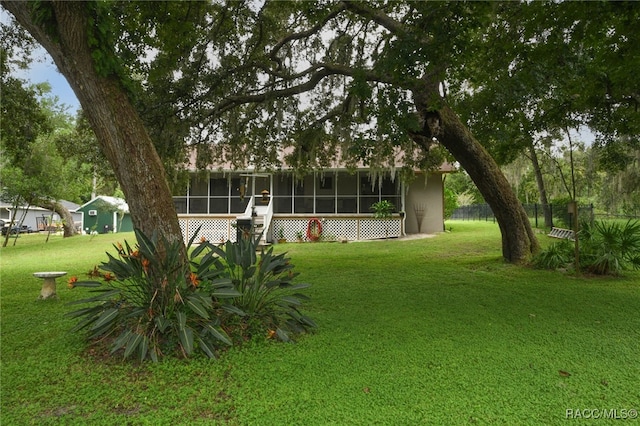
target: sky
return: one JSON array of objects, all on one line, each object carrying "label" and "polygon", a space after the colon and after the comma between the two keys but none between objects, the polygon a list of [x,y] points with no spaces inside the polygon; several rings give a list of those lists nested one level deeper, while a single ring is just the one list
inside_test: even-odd
[{"label": "sky", "polygon": [[44,49],[39,48],[34,55],[34,60],[28,70],[22,70],[16,73],[18,77],[23,78],[33,84],[47,82],[51,85],[51,95],[58,97],[60,103],[68,106],[68,113],[75,116],[78,109],[80,109],[80,105],[73,91],[62,74],[58,72],[57,68],[48,54]]},{"label": "sky", "polygon": [[[51,94],[58,97],[61,103],[68,106],[68,113],[75,116],[76,112],[80,108],[80,104],[71,88],[63,75],[59,73],[53,61],[44,48],[38,47],[33,54],[33,62],[28,70],[16,70],[16,76],[34,84],[48,82],[52,89]],[[9,20],[9,13],[1,7],[0,12],[0,21],[6,24]]]}]

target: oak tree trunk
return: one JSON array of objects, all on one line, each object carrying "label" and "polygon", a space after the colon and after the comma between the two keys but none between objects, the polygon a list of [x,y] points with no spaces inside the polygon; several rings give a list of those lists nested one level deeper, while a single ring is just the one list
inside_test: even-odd
[{"label": "oak tree trunk", "polygon": [[[505,260],[514,263],[524,262],[539,249],[539,244],[533,232],[528,216],[496,162],[485,149],[473,136],[454,111],[438,99],[437,92],[422,89],[418,92],[414,91],[414,101],[423,125],[420,137],[415,140],[427,149],[434,138],[447,149],[467,172],[492,210],[501,230],[502,240],[502,253]],[[432,105],[438,105],[437,111],[433,109]]]},{"label": "oak tree trunk", "polygon": [[79,234],[74,223],[73,217],[67,208],[58,202],[50,200],[47,200],[36,203],[39,207],[54,211],[56,213],[60,216],[63,226],[63,238],[71,237]]},{"label": "oak tree trunk", "polygon": [[30,33],[51,55],[59,70],[66,78],[76,95],[92,126],[102,150],[113,168],[124,193],[129,206],[134,226],[150,236],[155,230],[170,241],[181,241],[182,237],[175,209],[162,163],[140,118],[122,87],[119,78],[113,75],[103,76],[98,72],[94,63],[87,30],[90,26],[88,2],[54,1],[41,7],[52,7],[54,22],[38,25],[30,13],[33,7],[26,1],[2,1],[2,3]]}]

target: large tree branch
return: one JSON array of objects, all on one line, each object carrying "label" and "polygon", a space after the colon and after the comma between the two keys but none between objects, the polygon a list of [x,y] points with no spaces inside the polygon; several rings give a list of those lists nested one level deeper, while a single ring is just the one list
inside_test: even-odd
[{"label": "large tree branch", "polygon": [[[380,10],[369,7],[365,2],[359,1],[345,0],[341,2],[347,10],[364,18],[372,21],[383,27],[393,34],[399,37],[415,39],[417,36],[414,29],[413,31],[406,26],[401,22],[394,19]],[[432,38],[428,36],[420,37],[420,41],[425,44],[432,44]]]},{"label": "large tree branch", "polygon": [[375,22],[388,30],[388,31],[397,35],[407,34],[409,32],[406,27],[399,22],[389,16],[379,9],[373,9],[363,2],[359,1],[350,1],[346,0],[341,2],[344,7],[348,10],[367,19]]},{"label": "large tree branch", "polygon": [[[357,78],[361,78],[367,81],[388,84],[398,84],[398,81],[391,76],[379,74],[371,70],[357,69],[337,64],[319,63],[313,65],[303,72],[296,74],[295,78],[300,80],[301,77],[308,76],[307,80],[298,84],[281,89],[272,90],[259,93],[237,95],[228,97],[214,108],[211,114],[216,116],[236,107],[243,104],[266,102],[272,100],[284,98],[311,91],[326,77],[334,75],[339,75]],[[405,83],[405,89],[409,89],[415,86],[419,82],[410,80]],[[283,84],[290,79],[284,79],[279,83]]]},{"label": "large tree branch", "polygon": [[282,60],[277,56],[281,48],[290,42],[307,38],[314,34],[316,34],[321,31],[328,22],[340,14],[345,8],[345,4],[339,4],[337,8],[329,13],[319,22],[317,24],[306,30],[295,33],[292,33],[279,40],[271,50],[268,55],[270,59],[278,64],[278,70],[282,68]]},{"label": "large tree branch", "polygon": [[[272,78],[260,88],[244,93],[228,96],[214,107],[208,114],[209,118],[214,118],[234,108],[244,104],[266,102],[293,96],[311,91],[317,87],[323,79],[333,75],[340,75],[383,84],[392,84],[407,90],[413,89],[420,82],[414,78],[401,81],[390,75],[382,74],[371,69],[331,63],[319,63],[313,64],[304,70],[289,74],[283,69],[282,62],[278,55],[283,47],[295,41],[305,39],[318,34],[326,27],[327,23],[334,19],[347,9],[352,11],[356,15],[366,18],[366,22],[372,21],[394,33],[406,36],[411,36],[411,32],[402,23],[395,20],[381,11],[375,10],[364,4],[349,2],[342,2],[309,29],[289,34],[279,40],[267,54],[267,59],[279,63],[275,69],[269,65],[255,62],[251,65]],[[216,85],[211,85],[209,90],[199,99],[209,99]]]}]

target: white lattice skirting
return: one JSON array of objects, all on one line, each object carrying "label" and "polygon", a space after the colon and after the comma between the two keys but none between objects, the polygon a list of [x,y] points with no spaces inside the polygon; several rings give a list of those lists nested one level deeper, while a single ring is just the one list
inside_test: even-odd
[{"label": "white lattice skirting", "polygon": [[[229,240],[236,241],[236,236],[235,219],[233,218],[178,218],[183,236],[186,243],[198,231],[195,242],[199,241],[203,238],[212,242],[221,242]],[[200,228],[199,233],[197,228]]]},{"label": "white lattice skirting", "polygon": [[[338,218],[320,218],[322,225],[322,231],[321,240],[329,241],[342,240],[367,240],[398,237],[402,235],[402,218],[382,219],[377,219],[370,217],[340,217]],[[235,217],[214,217],[200,216],[198,217],[179,217],[180,226],[186,242],[200,229],[196,238],[197,243],[202,237],[213,242],[236,241]],[[310,217],[280,217],[274,216],[270,225],[268,240],[275,241],[279,236],[281,229],[285,239],[289,241],[296,241],[299,232],[306,240],[306,232]]]}]

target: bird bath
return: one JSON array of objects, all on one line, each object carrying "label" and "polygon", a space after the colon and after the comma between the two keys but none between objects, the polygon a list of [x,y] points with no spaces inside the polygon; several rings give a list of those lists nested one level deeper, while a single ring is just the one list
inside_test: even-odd
[{"label": "bird bath", "polygon": [[44,280],[39,298],[43,300],[53,298],[57,298],[56,289],[56,278],[63,276],[67,274],[67,272],[58,271],[54,272],[37,272],[32,274],[36,277]]}]

